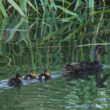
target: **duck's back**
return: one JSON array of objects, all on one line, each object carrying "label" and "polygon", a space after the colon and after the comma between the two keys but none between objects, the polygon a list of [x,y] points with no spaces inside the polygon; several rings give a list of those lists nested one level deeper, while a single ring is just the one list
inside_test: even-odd
[{"label": "duck's back", "polygon": [[88,62],[85,61],[81,62],[74,62],[76,63],[72,62],[68,63],[64,68],[62,71],[62,74],[65,75],[71,75],[82,74],[86,73],[84,74],[94,74],[92,73],[97,72],[101,70],[102,66],[103,65],[98,64],[100,63],[96,61],[92,62]]},{"label": "duck's back", "polygon": [[10,80],[9,78],[8,85],[11,86],[12,86],[15,78],[11,78]]},{"label": "duck's back", "polygon": [[11,86],[16,86],[22,83],[22,81],[16,78],[12,78],[8,81],[8,85]]}]

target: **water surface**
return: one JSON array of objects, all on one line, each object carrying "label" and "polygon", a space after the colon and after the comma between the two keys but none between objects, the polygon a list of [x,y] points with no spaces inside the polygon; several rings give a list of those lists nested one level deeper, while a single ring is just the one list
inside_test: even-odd
[{"label": "water surface", "polygon": [[[90,80],[76,79],[78,80],[66,80],[60,75],[60,71],[68,61],[81,61],[86,60],[90,61],[91,59],[88,55],[87,53],[82,55],[77,53],[77,51],[80,51],[80,47],[76,52],[76,54],[72,54],[75,50],[72,48],[69,49],[71,50],[67,49],[58,51],[60,49],[55,49],[54,51],[57,51],[57,54],[53,54],[53,49],[48,53],[45,48],[42,52],[42,48],[39,52],[42,53],[40,58],[37,52],[38,57],[33,53],[34,58],[29,59],[28,53],[26,58],[22,57],[23,61],[25,61],[28,57],[29,61],[33,64],[27,64],[29,63],[23,64],[23,62],[17,62],[15,66],[2,66],[1,68],[0,83],[0,109],[3,110],[55,110],[109,110],[110,108],[110,87],[109,82],[110,84],[109,77],[105,83],[106,87],[104,88],[97,88],[94,76],[90,76]],[[23,85],[19,88],[9,87],[7,84],[8,79],[14,76],[16,72],[21,72],[19,73],[23,76],[28,73],[29,69],[34,69],[39,73],[41,73],[45,67],[50,69],[52,75],[52,79],[45,82],[41,82],[37,80],[27,81],[23,81]],[[109,69],[109,64],[108,60],[105,60],[110,57],[108,55],[105,59],[104,55],[102,61],[103,63],[104,61],[104,69],[102,72],[102,76],[109,73],[110,67]],[[15,62],[18,61],[16,58],[16,54],[15,57]],[[44,56],[43,51],[47,52]],[[18,55],[19,61],[21,57],[19,56]],[[90,51],[89,49],[89,53],[91,53]],[[37,58],[35,61],[35,57]],[[67,51],[67,53],[64,52]],[[16,65],[19,64],[18,66]]]}]

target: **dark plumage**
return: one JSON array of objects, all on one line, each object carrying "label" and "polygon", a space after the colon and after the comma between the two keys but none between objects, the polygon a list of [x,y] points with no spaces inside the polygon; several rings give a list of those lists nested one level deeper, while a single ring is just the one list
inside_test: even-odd
[{"label": "dark plumage", "polygon": [[22,84],[22,82],[21,77],[19,73],[17,73],[14,78],[9,79],[8,84],[10,86],[18,86]]},{"label": "dark plumage", "polygon": [[38,78],[37,77],[37,73],[33,70],[29,72],[24,78],[24,80],[30,80]]},{"label": "dark plumage", "polygon": [[43,73],[38,76],[38,80],[47,80],[51,78],[51,74],[49,70],[45,69]]},{"label": "dark plumage", "polygon": [[86,61],[80,62],[71,62],[66,65],[61,72],[62,75],[64,76],[68,76],[79,77],[86,74],[87,75],[94,75],[94,72],[100,72],[102,69],[102,65],[100,60],[100,56],[106,53],[103,48],[102,46],[98,45],[96,47],[95,45],[94,52],[94,61],[90,62]]},{"label": "dark plumage", "polygon": [[102,77],[101,78],[101,73],[100,71],[102,70],[102,66],[100,56],[104,54],[107,54],[104,50],[102,46],[98,45],[96,47],[95,45],[94,52],[94,60],[91,62],[86,61],[80,62],[71,62],[66,65],[61,72],[62,75],[67,77],[68,78],[69,76],[69,80],[71,77],[71,79],[76,78],[84,78],[89,79],[88,76],[89,75],[93,75],[95,76],[96,84],[97,87],[105,87],[104,83],[110,75],[110,74],[107,74]]}]

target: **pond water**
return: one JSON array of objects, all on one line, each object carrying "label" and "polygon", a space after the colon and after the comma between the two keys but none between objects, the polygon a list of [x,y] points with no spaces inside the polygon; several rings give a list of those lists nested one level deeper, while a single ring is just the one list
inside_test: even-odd
[{"label": "pond water", "polygon": [[[60,71],[66,63],[70,61],[74,61],[89,60],[90,58],[87,53],[80,54],[80,49],[77,49],[77,51],[72,48],[70,50],[68,49],[62,50],[55,52],[56,51],[57,50],[51,50],[49,54],[44,54],[44,51],[47,52],[46,49],[42,51],[42,56],[40,53],[41,59],[38,54],[37,52],[37,60],[35,60],[34,51],[33,54],[33,61],[32,59],[24,65],[22,60],[22,66],[2,66],[1,69],[1,73],[4,73],[0,75],[0,110],[52,110],[102,110],[110,110],[110,84],[109,77],[105,83],[106,87],[104,88],[97,88],[94,76],[90,76],[90,80],[76,79],[78,80],[66,80],[60,75]],[[12,77],[15,73],[19,71],[23,77],[31,68],[36,70],[40,73],[44,67],[48,67],[51,71],[52,77],[53,78],[45,82],[41,82],[37,80],[27,81],[23,81],[23,85],[19,88],[9,87],[7,84],[8,79]],[[102,60],[104,63],[104,70],[102,71],[102,75],[105,74],[109,73],[110,69],[109,66],[108,57],[105,58],[104,55]],[[76,51],[76,52],[73,58],[73,52]],[[90,53],[91,48],[90,48],[88,52]],[[37,68],[34,67],[38,64]],[[34,66],[29,66],[32,64]],[[54,55],[53,52],[54,52],[56,53]],[[27,59],[23,57],[24,59],[21,60]],[[14,57],[16,58],[16,54]],[[18,59],[20,59],[19,55]]]}]

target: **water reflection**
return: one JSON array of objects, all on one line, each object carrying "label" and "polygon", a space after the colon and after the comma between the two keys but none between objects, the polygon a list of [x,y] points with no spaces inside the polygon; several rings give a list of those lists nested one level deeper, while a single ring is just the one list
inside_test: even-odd
[{"label": "water reflection", "polygon": [[110,100],[110,98],[99,98],[95,100],[106,102],[109,102]]},{"label": "water reflection", "polygon": [[[101,89],[100,88],[96,88],[94,78],[92,77],[90,81],[81,80],[69,81],[63,80],[59,74],[59,72],[52,72],[52,79],[48,81],[44,82],[40,82],[36,80],[28,81],[24,81],[23,84],[22,88],[18,90],[19,89],[13,88],[8,88],[8,86],[6,82],[8,81],[8,79],[4,80],[1,80],[0,85],[2,84],[2,86],[0,86],[1,87],[3,92],[0,93],[0,99],[2,100],[2,104],[0,104],[0,108],[5,109],[3,108],[10,109],[15,109],[15,110],[24,108],[24,110],[36,109],[57,110],[55,109],[66,110],[70,110],[75,109],[73,110],[94,109],[92,110],[99,109],[110,108],[109,87]],[[3,90],[3,84],[6,89]],[[76,85],[74,86],[67,83],[69,83]],[[103,95],[102,92],[105,92]]]},{"label": "water reflection", "polygon": [[[109,102],[110,94],[110,84],[109,86],[110,81],[108,80],[104,83],[106,84],[106,88],[97,88],[94,76],[90,77],[90,80],[85,80],[81,79],[75,80],[68,81],[70,80],[65,80],[61,77],[60,72],[60,71],[68,61],[81,61],[86,60],[88,61],[93,58],[91,56],[89,59],[88,52],[90,53],[92,49],[88,48],[84,48],[84,53],[82,49],[83,48],[74,48],[70,47],[69,49],[67,48],[62,49],[61,47],[57,48],[40,48],[36,48],[34,47],[30,49],[20,56],[20,54],[11,54],[10,57],[12,60],[10,64],[13,66],[1,66],[1,70],[0,68],[1,73],[6,73],[3,75],[1,75],[0,79],[0,101],[1,99],[0,107],[1,109],[16,110],[20,109],[29,110],[42,110],[40,109],[49,110],[77,110],[94,109],[92,110],[99,109],[110,109],[110,100]],[[36,69],[40,74],[45,67],[46,66],[51,70],[52,78],[51,80],[45,82],[41,82],[35,79],[36,80],[27,81],[23,81],[23,85],[21,88],[17,89],[18,88],[9,87],[7,84],[8,79],[12,77],[12,75],[16,73],[16,72],[20,72],[22,76],[26,75],[31,69]],[[106,65],[108,64],[107,68],[104,67],[104,71],[102,72],[102,76],[108,73],[109,73],[109,60],[108,62],[109,57],[105,57],[101,59]],[[3,64],[7,64],[7,60],[6,62]],[[19,49],[16,53],[20,51]],[[80,51],[81,49],[82,53]]]}]

